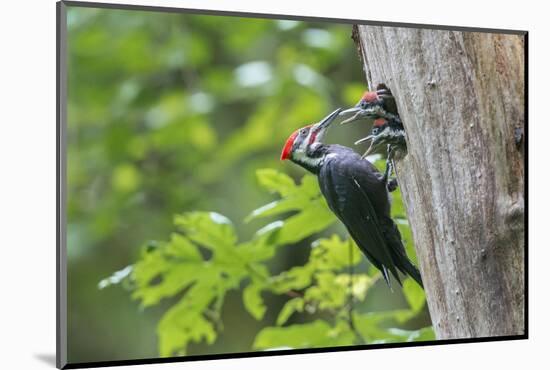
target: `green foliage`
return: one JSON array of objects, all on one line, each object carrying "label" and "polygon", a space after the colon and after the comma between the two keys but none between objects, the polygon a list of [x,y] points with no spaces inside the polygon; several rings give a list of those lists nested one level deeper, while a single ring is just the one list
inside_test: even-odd
[{"label": "green foliage", "polygon": [[[258,332],[253,344],[254,349],[326,347],[359,343],[375,343],[434,339],[431,327],[414,330],[404,330],[394,326],[412,318],[421,311],[425,300],[423,291],[410,279],[405,279],[403,291],[410,308],[380,312],[358,312],[354,307],[366,300],[370,290],[381,276],[379,271],[349,273],[351,268],[358,269],[364,259],[351,239],[343,239],[337,235],[319,239],[314,242],[307,262],[276,274],[271,274],[269,263],[281,246],[297,242],[327,228],[336,220],[328,210],[313,176],[305,175],[299,185],[286,175],[271,169],[257,170],[258,183],[266,190],[278,195],[279,199],[255,210],[247,217],[247,221],[286,214],[290,211],[295,213],[260,229],[251,240],[239,243],[233,223],[224,216],[214,212],[189,212],[174,216],[174,223],[178,230],[169,241],[143,247],[140,259],[133,265],[98,283],[101,288],[128,280],[133,298],[140,301],[142,307],[158,305],[162,299],[178,297],[178,301],[169,308],[158,324],[159,350],[161,357],[185,353],[190,342],[202,342],[212,344],[223,326],[220,320],[225,297],[229,290],[240,290],[245,308],[254,319],[262,321],[268,309],[261,294],[266,292],[290,297],[278,314],[273,326],[267,326]],[[286,325],[295,314],[313,318],[309,323]]]},{"label": "green foliage", "polygon": [[354,318],[357,326],[357,330],[362,333],[365,339],[370,343],[390,343],[397,342],[420,341],[434,340],[435,336],[432,327],[427,327],[416,330],[405,330],[393,327],[385,329],[381,328],[384,322],[393,320],[398,322],[402,322],[411,317],[411,312],[406,310],[399,310],[379,313],[356,314]]},{"label": "green foliage", "polygon": [[348,332],[331,327],[326,321],[319,320],[310,323],[291,325],[283,328],[279,327],[269,327],[262,330],[257,336],[253,345],[255,349],[300,348],[307,348],[324,347],[350,344],[353,340],[353,336]]},{"label": "green foliage", "polygon": [[257,170],[258,183],[267,190],[273,193],[277,193],[282,199],[270,203],[253,211],[245,220],[248,221],[269,216],[278,216],[290,211],[298,211],[298,213],[281,221],[277,221],[277,225],[283,222],[274,242],[278,244],[294,243],[308,236],[325,229],[335,221],[335,217],[330,211],[319,191],[316,178],[310,174],[304,176],[300,185],[296,185],[289,176],[271,169]]},{"label": "green foliage", "polygon": [[425,300],[424,292],[421,287],[417,284],[411,279],[406,279],[403,283],[403,291],[410,307],[413,312],[418,312],[423,307]]},{"label": "green foliage", "polygon": [[[179,302],[169,309],[160,322],[158,328],[160,351],[161,356],[183,354],[189,341],[198,342],[205,339],[207,343],[212,343],[218,335],[214,328],[220,313],[225,295],[229,289],[238,289],[241,282],[254,271],[254,279],[265,279],[262,266],[258,264],[273,255],[273,251],[267,243],[267,236],[258,237],[247,243],[238,243],[234,228],[230,221],[222,215],[211,212],[192,212],[175,216],[174,222],[182,233],[174,233],[168,242],[159,244],[157,248],[144,248],[140,260],[135,264],[131,277],[134,283],[132,297],[140,301],[143,307],[159,304],[162,299],[181,295]],[[244,292],[244,299],[248,310],[259,320],[265,311],[254,284],[250,284]]]}]

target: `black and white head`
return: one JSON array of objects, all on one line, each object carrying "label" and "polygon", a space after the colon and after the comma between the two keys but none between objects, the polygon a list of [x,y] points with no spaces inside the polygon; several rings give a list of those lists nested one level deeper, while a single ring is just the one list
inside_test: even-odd
[{"label": "black and white head", "polygon": [[397,107],[394,98],[389,89],[385,84],[378,84],[376,91],[365,91],[358,103],[353,107],[340,112],[340,116],[349,117],[340,123],[344,124],[354,122],[363,119],[373,119],[382,117],[389,118],[397,117],[398,115]]},{"label": "black and white head", "polygon": [[323,148],[322,140],[328,128],[338,116],[341,111],[340,108],[331,113],[318,123],[306,126],[299,129],[292,133],[287,140],[283,148],[281,155],[281,160],[288,159],[302,166],[307,169],[312,170],[321,166],[325,158],[326,152]]},{"label": "black and white head", "polygon": [[405,131],[402,123],[400,119],[396,117],[397,118],[379,118],[374,120],[372,129],[370,135],[355,142],[356,145],[370,140],[371,144],[363,156],[369,155],[383,145],[390,145],[397,150],[406,150],[406,146]]}]

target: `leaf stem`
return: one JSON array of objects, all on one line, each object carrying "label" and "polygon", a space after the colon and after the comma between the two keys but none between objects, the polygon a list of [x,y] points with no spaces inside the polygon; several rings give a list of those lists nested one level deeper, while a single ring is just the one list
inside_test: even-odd
[{"label": "leaf stem", "polygon": [[354,305],[353,288],[353,278],[354,274],[353,259],[353,245],[350,238],[348,243],[349,247],[349,271],[348,294],[348,316],[347,318],[349,327],[355,335],[357,344],[365,344],[366,342],[362,335],[356,327],[353,316]]}]

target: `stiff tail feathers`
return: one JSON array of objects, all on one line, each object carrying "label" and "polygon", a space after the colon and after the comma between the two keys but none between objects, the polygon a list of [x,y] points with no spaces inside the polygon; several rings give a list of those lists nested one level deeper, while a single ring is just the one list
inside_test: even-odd
[{"label": "stiff tail feathers", "polygon": [[[416,266],[406,258],[400,260],[399,264],[396,264],[397,269],[404,274],[410,276],[414,280],[424,289],[423,283],[420,272]],[[382,275],[388,286],[393,291],[388,271],[384,265],[382,271]],[[400,286],[402,286],[402,282],[398,275],[393,274],[393,276]]]},{"label": "stiff tail feathers", "polygon": [[[414,279],[422,288],[424,288],[420,272],[416,266],[410,261],[405,251],[405,250],[398,227],[391,218],[387,217],[384,223],[384,228],[385,230],[384,235],[394,262],[398,270]],[[402,285],[398,276],[396,276],[396,280]]]},{"label": "stiff tail feathers", "polygon": [[397,267],[401,270],[407,274],[411,277],[423,288],[424,288],[422,280],[421,275],[417,267],[412,264],[409,259],[405,257],[401,262],[401,266]]}]

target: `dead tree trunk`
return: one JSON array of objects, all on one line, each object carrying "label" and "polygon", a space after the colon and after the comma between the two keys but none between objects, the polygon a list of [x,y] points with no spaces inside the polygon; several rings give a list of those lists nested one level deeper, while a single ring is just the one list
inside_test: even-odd
[{"label": "dead tree trunk", "polygon": [[397,163],[397,174],[412,230],[436,336],[440,339],[516,335],[524,334],[524,103],[524,36],[451,31],[371,26],[354,27],[354,38],[358,46],[370,88],[383,81],[388,85],[396,98],[400,114],[407,132],[408,155]]}]

